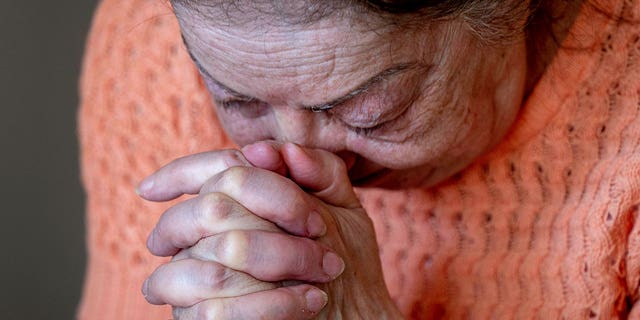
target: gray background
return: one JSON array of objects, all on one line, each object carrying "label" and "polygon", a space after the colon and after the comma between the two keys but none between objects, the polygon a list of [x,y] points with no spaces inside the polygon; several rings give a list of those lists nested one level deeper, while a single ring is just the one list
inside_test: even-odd
[{"label": "gray background", "polygon": [[0,259],[0,319],[73,319],[80,295],[85,261],[83,195],[79,179],[76,129],[77,83],[85,39],[96,2],[92,0],[41,1],[3,0],[0,12],[0,125],[0,190],[2,213],[0,220],[0,247],[4,256]]}]

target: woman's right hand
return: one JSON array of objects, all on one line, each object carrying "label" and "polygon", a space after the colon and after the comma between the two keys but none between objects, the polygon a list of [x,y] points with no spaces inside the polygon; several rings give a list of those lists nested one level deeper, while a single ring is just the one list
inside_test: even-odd
[{"label": "woman's right hand", "polygon": [[222,315],[226,318],[308,319],[314,317],[327,303],[327,295],[314,286],[285,280],[296,280],[315,283],[326,283],[336,278],[343,271],[344,263],[329,247],[311,239],[322,235],[326,230],[326,226],[309,195],[292,181],[279,173],[278,163],[262,165],[273,170],[254,168],[237,149],[191,155],[177,160],[162,168],[140,184],[139,193],[145,199],[156,201],[167,201],[184,194],[199,194],[177,204],[164,213],[148,239],[149,251],[158,256],[174,256],[171,261],[159,267],[144,283],[143,290],[146,299],[152,304],[171,304],[174,308],[174,317],[181,319],[207,319]]}]

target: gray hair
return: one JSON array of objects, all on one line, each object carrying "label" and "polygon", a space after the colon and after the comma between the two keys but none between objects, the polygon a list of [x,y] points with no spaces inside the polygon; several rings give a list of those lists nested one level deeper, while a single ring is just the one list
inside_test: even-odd
[{"label": "gray hair", "polygon": [[311,24],[329,16],[344,15],[363,21],[370,20],[372,15],[379,21],[400,26],[417,26],[432,21],[455,19],[462,19],[473,33],[486,43],[498,43],[510,40],[515,36],[521,35],[541,0],[524,1],[520,0],[288,0],[284,1],[264,0],[171,0],[172,4],[189,10],[196,10],[202,18],[207,18],[231,24],[242,24],[257,21],[261,16],[278,17],[278,23],[297,24]]}]

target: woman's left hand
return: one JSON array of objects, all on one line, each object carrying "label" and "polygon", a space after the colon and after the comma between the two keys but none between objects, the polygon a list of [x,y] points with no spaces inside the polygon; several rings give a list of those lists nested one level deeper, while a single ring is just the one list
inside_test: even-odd
[{"label": "woman's left hand", "polygon": [[[226,183],[217,183],[227,170],[217,172],[207,169],[211,177],[207,179],[189,179],[181,173],[192,173],[207,166],[206,161],[180,161],[181,168],[161,169],[150,178],[155,181],[153,187],[141,193],[144,198],[159,201],[164,201],[190,190],[198,190],[200,194],[221,193],[229,196],[260,217],[256,221],[263,219],[288,232],[278,239],[280,247],[299,248],[300,235],[310,240],[313,234],[295,227],[308,225],[308,221],[294,221],[308,218],[309,215],[266,216],[260,213],[260,203],[247,203],[246,199],[267,199],[274,204],[292,199],[282,199],[284,195],[297,194],[306,207],[318,212],[326,227],[322,236],[313,239],[317,246],[302,246],[302,248],[327,248],[343,258],[345,267],[341,276],[333,280],[318,273],[317,259],[308,259],[309,253],[289,250],[246,250],[243,261],[260,261],[260,265],[244,266],[242,271],[254,278],[252,284],[257,292],[249,292],[227,300],[236,306],[226,306],[222,312],[242,308],[251,311],[255,317],[275,319],[292,319],[309,317],[298,313],[301,308],[283,308],[283,305],[290,306],[300,305],[306,290],[292,291],[279,295],[280,302],[265,301],[271,292],[288,288],[300,288],[300,282],[318,286],[327,293],[329,302],[317,318],[373,318],[380,319],[402,318],[390,298],[384,283],[373,226],[353,191],[344,162],[334,154],[322,150],[302,148],[293,144],[263,142],[244,147],[243,156],[256,167],[279,173],[280,179],[292,180],[296,184],[275,182],[281,188],[293,188],[298,190],[277,190],[271,185],[258,188],[247,188],[241,184],[251,183],[251,179],[225,179]],[[199,217],[185,210],[171,212],[172,219],[162,218],[152,233],[154,240],[148,242],[151,252],[159,255],[176,254],[174,261],[189,258],[208,260],[214,250],[210,237],[239,228],[232,224],[229,231],[216,225],[213,230],[202,230],[202,226],[212,225],[193,220]],[[156,286],[143,288],[146,298],[161,303],[164,290],[173,290],[173,298],[182,301],[182,306],[174,307],[174,314],[181,319],[195,319],[197,314],[215,315],[215,310],[202,310],[208,308],[220,310],[220,297],[193,297],[189,282],[179,289]],[[297,270],[311,270],[307,273],[288,277],[285,273],[264,275],[264,270],[286,270],[279,266],[269,266],[283,261],[294,261],[311,265],[290,266]],[[154,283],[177,283],[167,278],[184,276],[173,273],[160,273],[156,271],[151,277]],[[257,259],[248,255],[266,254],[270,256]],[[177,292],[184,292],[184,299],[175,296]],[[243,190],[242,195],[229,190]],[[245,192],[264,194],[254,196]],[[252,229],[251,225],[239,229]],[[234,270],[238,266],[228,265]],[[241,287],[247,283],[237,283]],[[193,235],[206,235],[199,238]]]}]

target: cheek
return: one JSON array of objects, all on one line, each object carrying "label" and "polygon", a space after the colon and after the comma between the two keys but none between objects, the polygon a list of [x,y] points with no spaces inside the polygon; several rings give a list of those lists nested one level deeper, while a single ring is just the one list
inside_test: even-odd
[{"label": "cheek", "polygon": [[425,134],[419,132],[424,130],[421,125],[423,121],[418,120],[410,123],[403,123],[397,132],[389,135],[395,137],[406,137],[401,140],[392,141],[359,135],[354,133],[349,134],[347,138],[347,149],[358,154],[362,157],[372,162],[390,169],[406,169],[422,165],[432,160],[433,148],[429,145],[428,141],[434,141],[431,139],[424,139]]}]

